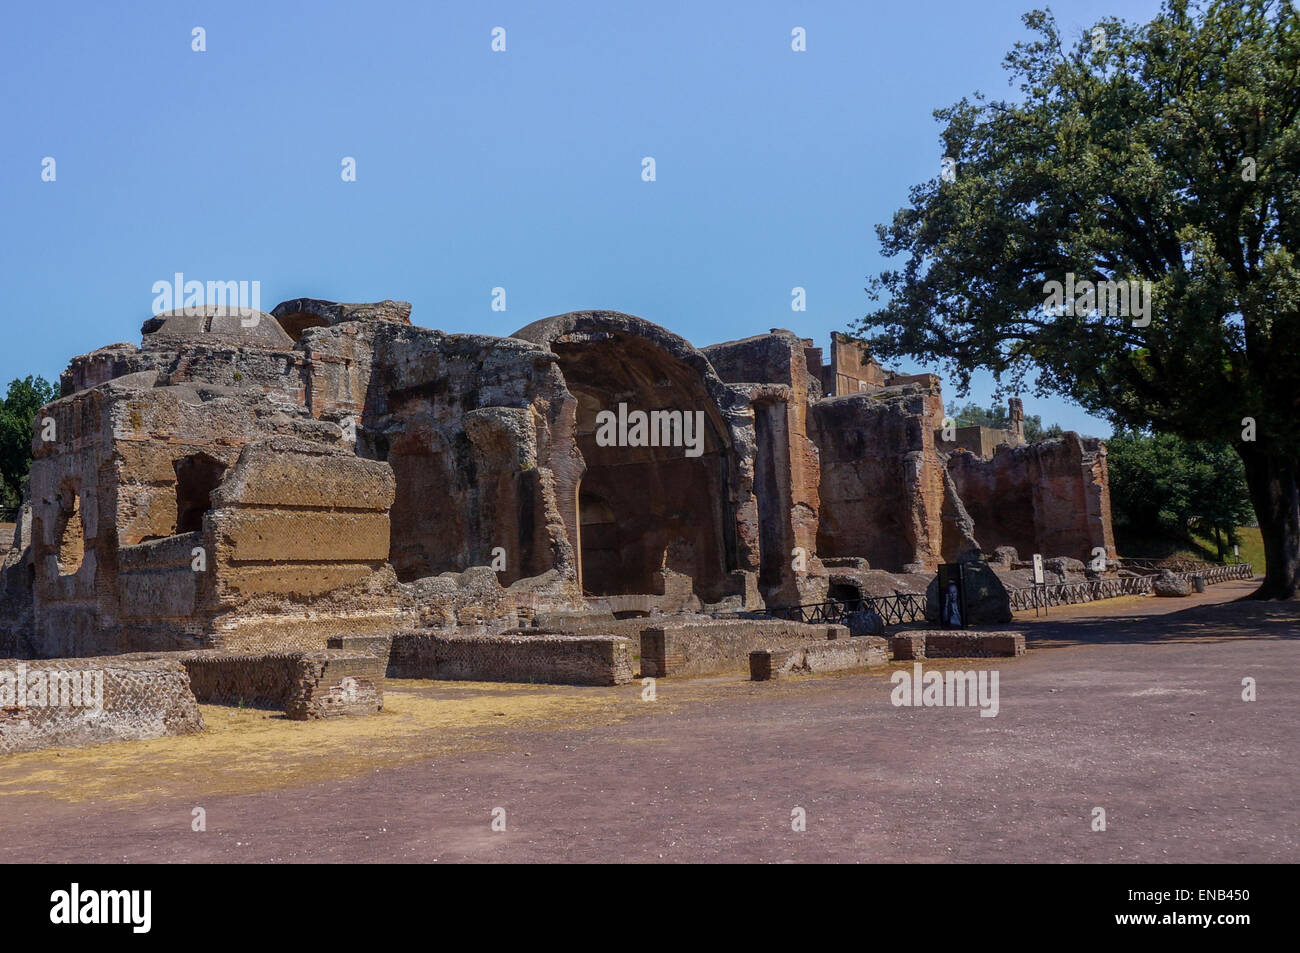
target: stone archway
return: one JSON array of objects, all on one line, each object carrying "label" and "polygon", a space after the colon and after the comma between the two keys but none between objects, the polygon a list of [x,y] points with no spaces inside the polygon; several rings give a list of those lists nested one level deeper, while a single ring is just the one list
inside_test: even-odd
[{"label": "stone archway", "polygon": [[576,400],[575,439],[586,466],[574,494],[577,510],[573,536],[584,594],[593,597],[661,593],[689,585],[702,601],[716,601],[734,590],[737,565],[735,532],[736,458],[729,430],[711,386],[722,389],[706,360],[686,342],[641,319],[610,313],[579,313],[536,323],[515,335],[545,345],[556,355],[568,390]]}]

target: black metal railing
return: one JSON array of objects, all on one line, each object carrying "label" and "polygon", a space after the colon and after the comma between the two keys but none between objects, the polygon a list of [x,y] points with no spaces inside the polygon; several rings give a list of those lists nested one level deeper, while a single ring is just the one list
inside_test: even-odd
[{"label": "black metal railing", "polygon": [[[1155,576],[1161,571],[1170,568],[1166,560],[1121,560],[1123,567],[1136,574],[1037,586],[1007,587],[1012,611],[1090,602],[1131,595],[1150,594]],[[880,616],[885,625],[899,625],[925,620],[926,598],[924,594],[899,592],[888,596],[864,596],[858,599],[836,600],[802,605],[769,607],[757,612],[768,617],[817,624],[844,624],[850,614],[864,609]],[[1170,571],[1185,578],[1202,577],[1207,585],[1253,577],[1253,568],[1250,563],[1215,564],[1194,560],[1177,560],[1174,564],[1188,568]],[[1150,563],[1140,567],[1134,563]]]},{"label": "black metal railing", "polygon": [[1226,566],[1240,566],[1249,564],[1239,561],[1232,563],[1216,563],[1188,557],[1144,558],[1120,557],[1117,561],[1121,569],[1142,573],[1156,573],[1167,570],[1177,573],[1201,573]]},{"label": "black metal railing", "polygon": [[[1129,595],[1143,595],[1151,592],[1158,570],[1138,575],[1104,578],[1077,582],[1007,588],[1011,609],[1015,611],[1095,601]],[[1174,571],[1175,575],[1189,579],[1199,575],[1210,585],[1238,579],[1249,579],[1253,577],[1253,569],[1250,563],[1242,563],[1226,565],[1199,563],[1199,567],[1190,571]]]},{"label": "black metal railing", "polygon": [[1016,611],[1039,607],[1075,604],[1150,592],[1152,583],[1152,576],[1126,576],[1078,582],[1007,588],[1011,610]]},{"label": "black metal railing", "polygon": [[864,596],[858,599],[836,600],[804,605],[769,607],[761,612],[769,617],[817,624],[843,624],[851,613],[866,610],[878,614],[885,625],[898,625],[923,620],[925,616],[926,598],[924,594],[899,592],[888,596]]}]

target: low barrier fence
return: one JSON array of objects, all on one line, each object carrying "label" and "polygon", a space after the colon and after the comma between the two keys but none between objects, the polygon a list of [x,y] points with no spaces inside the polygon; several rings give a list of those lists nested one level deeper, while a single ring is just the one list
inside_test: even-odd
[{"label": "low barrier fence", "polygon": [[[1012,611],[1082,603],[1130,595],[1143,595],[1151,592],[1154,579],[1159,570],[1147,574],[1090,580],[1073,583],[1064,583],[1008,588]],[[1253,578],[1253,569],[1249,562],[1229,565],[1202,564],[1190,571],[1174,571],[1174,575],[1189,579],[1199,576],[1209,585],[1240,579]]]},{"label": "low barrier fence", "polygon": [[[1083,603],[1125,596],[1150,594],[1155,577],[1169,565],[1155,566],[1156,560],[1122,560],[1123,567],[1139,574],[1036,586],[1008,587],[1010,608],[1015,611]],[[803,605],[771,607],[760,611],[764,616],[815,624],[844,624],[851,613],[864,610],[877,613],[886,625],[898,625],[925,620],[926,595],[918,593],[897,593],[890,596],[865,596],[859,599],[835,600]],[[1222,565],[1183,560],[1176,563],[1187,568],[1173,571],[1175,575],[1188,579],[1199,576],[1209,585],[1253,577],[1253,567],[1248,563]],[[1151,568],[1138,568],[1133,563],[1151,563]]]},{"label": "low barrier fence", "polygon": [[792,606],[770,607],[762,613],[775,618],[810,623],[843,624],[850,614],[863,610],[877,613],[886,625],[895,625],[925,620],[926,597],[922,593],[897,593],[890,596],[865,596],[859,599],[835,600],[820,603]]}]

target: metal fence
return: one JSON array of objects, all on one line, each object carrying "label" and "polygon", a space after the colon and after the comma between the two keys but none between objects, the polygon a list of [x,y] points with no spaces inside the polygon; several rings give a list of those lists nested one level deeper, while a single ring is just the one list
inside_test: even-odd
[{"label": "metal fence", "polygon": [[[1015,611],[1088,602],[1128,595],[1139,595],[1151,593],[1153,580],[1160,570],[1153,570],[1144,574],[1065,583],[1008,588],[1011,609]],[[1175,575],[1189,579],[1200,575],[1208,585],[1239,579],[1253,578],[1253,567],[1248,563],[1225,565],[1200,563],[1191,571],[1174,571]]]},{"label": "metal fence", "polygon": [[764,614],[774,618],[811,623],[843,624],[851,613],[864,610],[878,614],[886,625],[896,625],[923,620],[925,616],[926,598],[925,594],[900,592],[889,596],[865,596],[859,599],[837,600],[805,605],[772,607],[762,610]]},{"label": "metal fence", "polygon": [[0,522],[16,522],[19,511],[19,508],[4,507],[0,507]]},{"label": "metal fence", "polygon": [[1016,611],[1039,607],[1075,604],[1130,595],[1144,594],[1151,591],[1151,576],[1126,576],[1113,578],[1090,580],[1081,582],[1007,588],[1011,610]]},{"label": "metal fence", "polygon": [[1155,573],[1166,570],[1178,573],[1199,573],[1228,566],[1249,566],[1244,562],[1240,561],[1233,563],[1214,563],[1198,559],[1182,557],[1148,558],[1134,558],[1122,557],[1116,560],[1122,569],[1142,573]]},{"label": "metal fence", "polygon": [[[1013,611],[1083,603],[1151,592],[1154,578],[1160,571],[1171,568],[1166,560],[1122,560],[1123,567],[1136,574],[1041,586],[1007,587],[1011,607]],[[818,624],[843,624],[851,613],[865,609],[880,616],[885,625],[898,625],[925,620],[926,598],[924,594],[899,592],[889,596],[865,596],[859,599],[836,600],[804,605],[769,607],[759,612],[769,617]],[[1189,580],[1194,576],[1202,576],[1207,585],[1253,577],[1253,567],[1248,563],[1222,565],[1193,560],[1178,560],[1173,563],[1186,568],[1170,571]]]}]

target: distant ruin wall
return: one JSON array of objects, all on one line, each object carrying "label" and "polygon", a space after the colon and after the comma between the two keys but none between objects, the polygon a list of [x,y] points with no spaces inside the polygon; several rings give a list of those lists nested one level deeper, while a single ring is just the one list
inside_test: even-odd
[{"label": "distant ruin wall", "polygon": [[1094,557],[1094,548],[1102,548],[1110,559],[1116,558],[1111,520],[1105,445],[1101,440],[1085,439],[1070,431],[1064,437],[1022,447],[998,446],[989,460],[982,460],[970,453],[956,452],[948,457],[948,469],[959,494],[974,523],[976,536],[983,551],[992,553],[999,546],[1013,546],[1022,557],[1038,552],[1048,557],[1065,556],[1087,562]]},{"label": "distant ruin wall", "polygon": [[1013,430],[992,428],[975,425],[955,428],[951,440],[944,440],[941,434],[937,439],[939,448],[945,451],[964,449],[987,460],[993,455],[997,447],[1004,444],[1015,445],[1021,442]]},{"label": "distant ruin wall", "polygon": [[841,396],[878,389],[886,385],[886,372],[868,356],[863,345],[840,332],[832,332],[828,366],[817,368],[822,383],[823,393],[829,396]]}]

